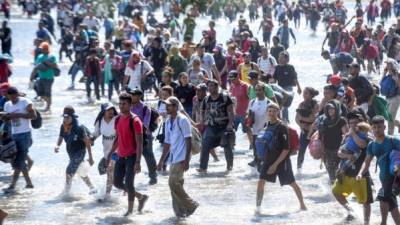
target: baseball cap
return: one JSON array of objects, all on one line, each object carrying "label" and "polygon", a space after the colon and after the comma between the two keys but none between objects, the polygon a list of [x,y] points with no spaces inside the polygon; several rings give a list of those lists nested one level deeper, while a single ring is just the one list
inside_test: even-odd
[{"label": "baseball cap", "polygon": [[337,74],[334,74],[330,77],[329,82],[334,85],[339,85],[341,82],[341,76]]},{"label": "baseball cap", "polygon": [[75,111],[73,107],[69,105],[68,105],[64,107],[62,117],[73,117],[77,118],[78,117],[75,113]]},{"label": "baseball cap", "polygon": [[137,95],[142,96],[143,94],[142,90],[141,90],[137,88],[133,89],[127,89],[127,93],[131,94],[132,95]]},{"label": "baseball cap", "polygon": [[229,77],[228,78],[232,80],[237,78],[239,74],[238,73],[236,70],[233,70],[229,72]]},{"label": "baseball cap", "polygon": [[172,96],[170,97],[163,102],[168,105],[173,105],[178,106],[179,104],[179,100],[174,96]]},{"label": "baseball cap", "polygon": [[198,90],[207,91],[207,89],[208,89],[206,84],[204,83],[200,83],[202,84],[197,85],[197,87],[196,87]]},{"label": "baseball cap", "polygon": [[358,63],[356,62],[352,62],[352,63],[347,65],[347,67],[353,67],[360,68]]}]

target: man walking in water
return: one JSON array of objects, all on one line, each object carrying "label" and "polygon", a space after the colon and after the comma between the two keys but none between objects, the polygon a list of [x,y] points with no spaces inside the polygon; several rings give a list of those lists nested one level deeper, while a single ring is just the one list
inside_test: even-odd
[{"label": "man walking in water", "polygon": [[288,135],[288,128],[283,124],[279,118],[280,110],[279,106],[275,103],[270,103],[267,108],[267,113],[269,120],[266,128],[266,132],[270,131],[274,132],[273,137],[274,142],[271,149],[266,149],[269,158],[262,159],[263,161],[257,188],[256,207],[256,213],[260,213],[260,209],[263,197],[265,184],[266,181],[275,183],[277,175],[281,185],[290,185],[293,189],[299,201],[301,210],[306,210],[306,207],[304,203],[302,193],[300,188],[296,182],[294,177],[291,165]]},{"label": "man walking in water", "polygon": [[134,176],[142,170],[140,164],[143,147],[143,127],[139,117],[130,112],[132,105],[132,100],[130,95],[126,93],[120,94],[119,101],[120,114],[116,119],[115,123],[116,133],[116,138],[114,144],[108,157],[108,161],[110,161],[112,153],[118,148],[117,152],[118,158],[115,165],[114,174],[114,186],[119,189],[126,191],[128,194],[128,209],[124,216],[128,216],[132,214],[133,210],[135,196],[139,199],[138,211],[141,212],[148,197],[147,195],[143,195],[135,191],[134,184]]},{"label": "man walking in water", "polygon": [[163,153],[158,164],[158,171],[162,170],[164,162],[169,152],[168,161],[171,165],[170,169],[169,184],[171,192],[174,211],[177,217],[187,217],[194,213],[199,204],[190,198],[183,188],[184,179],[183,178],[183,173],[189,169],[189,164],[191,156],[191,125],[189,119],[181,114],[178,110],[180,102],[176,97],[169,97],[165,102],[167,106],[167,112],[170,116],[166,121],[165,137]]}]

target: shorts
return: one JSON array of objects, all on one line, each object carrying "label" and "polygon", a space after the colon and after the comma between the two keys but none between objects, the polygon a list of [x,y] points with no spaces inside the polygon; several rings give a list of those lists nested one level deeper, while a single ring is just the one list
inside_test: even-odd
[{"label": "shorts", "polygon": [[341,194],[347,197],[352,193],[356,196],[357,202],[360,204],[364,204],[368,203],[369,204],[373,203],[373,199],[371,185],[371,178],[369,177],[363,178],[359,181],[357,181],[355,177],[344,176],[344,177],[341,184],[337,179],[335,182],[332,188],[332,192],[336,195],[340,195]]},{"label": "shorts", "polygon": [[74,176],[77,172],[80,167],[81,164],[84,160],[86,152],[84,148],[83,150],[72,151],[68,151],[68,153],[70,160],[68,165],[66,169],[66,174],[71,175],[69,176]]},{"label": "shorts", "polygon": [[242,132],[245,133],[247,133],[249,130],[250,129],[246,126],[245,121],[245,116],[237,115],[235,115],[234,121],[234,125],[236,132],[239,126],[240,123],[242,127]]},{"label": "shorts", "polygon": [[278,176],[280,183],[281,186],[292,184],[295,180],[291,164],[290,158],[289,158],[285,160],[278,166],[278,167],[275,174],[270,175],[266,173],[271,165],[272,164],[263,163],[260,173],[259,179],[265,180],[268,182],[275,183],[276,181],[276,177]]},{"label": "shorts", "polygon": [[39,79],[38,82],[38,95],[41,97],[51,97],[52,87],[54,80],[52,79]]},{"label": "shorts", "polygon": [[392,176],[391,178],[384,181],[381,181],[382,186],[378,193],[377,198],[375,198],[379,201],[385,202],[389,204],[389,211],[391,211],[396,208],[398,207],[396,196],[393,195],[392,190],[393,183],[394,179]]},{"label": "shorts", "polygon": [[31,147],[32,143],[32,139],[31,132],[25,132],[27,133],[14,134],[12,135],[12,139],[13,139],[16,145],[17,150],[16,157],[12,163],[12,167],[15,169],[22,170],[27,168],[26,161],[29,149]]}]

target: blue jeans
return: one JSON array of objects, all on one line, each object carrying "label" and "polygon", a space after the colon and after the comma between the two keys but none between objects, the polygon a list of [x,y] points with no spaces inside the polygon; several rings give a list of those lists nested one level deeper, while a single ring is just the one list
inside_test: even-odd
[{"label": "blue jeans", "polygon": [[99,79],[96,75],[91,75],[93,76],[87,76],[86,84],[86,88],[87,96],[89,99],[91,96],[91,83],[95,84],[94,85],[94,88],[97,101],[98,100],[100,100]]},{"label": "blue jeans", "polygon": [[12,166],[14,169],[21,170],[27,169],[26,161],[29,149],[33,143],[32,139],[31,132],[25,132],[27,133],[14,134],[12,135],[12,139],[13,139],[16,145],[17,149],[16,157],[14,161],[12,162]]},{"label": "blue jeans", "polygon": [[[283,121],[284,120],[288,122],[289,122],[289,107],[283,107],[282,114]],[[289,93],[289,94],[294,95],[293,91],[293,87],[291,86],[287,86],[285,87],[281,87],[285,90]]]},{"label": "blue jeans", "polygon": [[306,150],[310,140],[308,138],[307,140],[308,132],[309,131],[301,131],[300,138],[300,147],[297,158],[297,168],[301,168],[304,161],[304,158]]},{"label": "blue jeans", "polygon": [[149,141],[144,145],[142,154],[145,159],[148,169],[148,174],[151,179],[155,179],[157,178],[157,174],[156,169],[157,171],[157,166],[155,158],[153,151],[153,144],[152,146],[153,139],[151,136],[152,135],[146,134],[150,136],[150,137],[148,137]]},{"label": "blue jeans", "polygon": [[234,120],[234,127],[237,132],[239,124],[241,124],[242,128],[242,132],[245,133],[249,132],[248,131],[248,128],[245,123],[245,116],[243,115],[235,115]]}]

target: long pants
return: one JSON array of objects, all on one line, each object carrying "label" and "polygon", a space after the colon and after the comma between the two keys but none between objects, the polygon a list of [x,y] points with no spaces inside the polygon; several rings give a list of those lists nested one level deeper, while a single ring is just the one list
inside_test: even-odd
[{"label": "long pants", "polygon": [[174,211],[177,216],[181,216],[188,215],[192,214],[199,204],[195,202],[195,201],[191,199],[185,191],[183,187],[184,182],[183,173],[184,172],[182,167],[180,163],[176,163],[178,164],[172,164],[170,168],[169,183],[172,199],[172,203]]},{"label": "long pants", "polygon": [[301,131],[300,138],[300,146],[297,158],[297,168],[301,168],[303,164],[304,160],[304,158],[307,147],[309,143],[309,139],[307,139],[308,133],[308,131]]},{"label": "long pants", "polygon": [[71,85],[74,86],[75,79],[77,74],[79,71],[83,71],[82,67],[79,63],[75,61],[71,67],[69,71],[69,73],[71,76]]},{"label": "long pants", "polygon": [[147,138],[149,139],[148,144],[147,142],[143,149],[143,156],[145,159],[148,169],[148,174],[151,179],[155,179],[157,178],[157,174],[156,169],[157,169],[157,165],[153,151],[152,140],[152,138],[151,137]]},{"label": "long pants", "polygon": [[120,90],[119,89],[119,83],[114,80],[110,80],[108,84],[108,97],[110,101],[111,99],[111,97],[112,99],[114,88],[115,90],[118,94]]},{"label": "long pants", "polygon": [[[289,107],[283,107],[282,113],[282,117],[285,121],[289,122]],[[286,86],[288,87],[283,87],[283,89],[290,93],[292,95],[294,95],[293,91],[293,87],[291,86]]]},{"label": "long pants", "polygon": [[336,179],[336,172],[338,168],[340,161],[340,159],[337,154],[338,153],[338,149],[334,150],[330,149],[324,149],[325,158],[324,163],[329,176],[329,178],[332,184],[333,184]]},{"label": "long pants", "polygon": [[98,100],[100,100],[99,85],[99,78],[97,76],[93,75],[94,76],[88,76],[86,82],[86,87],[87,97],[90,98],[91,96],[91,86],[92,82],[94,84],[94,88],[97,101]]},{"label": "long pants", "polygon": [[134,156],[124,157],[119,157],[117,161],[116,162],[114,170],[114,186],[119,189],[126,191],[128,194],[128,201],[134,201],[135,194],[134,181],[135,174],[134,170],[134,166],[136,161],[136,155],[132,155]]},{"label": "long pants", "polygon": [[[225,129],[221,129],[209,127],[207,127],[203,135],[202,146],[202,148],[200,158],[200,169],[206,170],[208,167],[209,156],[210,150],[219,146],[225,131]],[[225,159],[226,157],[227,165],[227,170],[232,169],[233,165],[233,146],[226,146],[228,147],[224,147]]]}]

